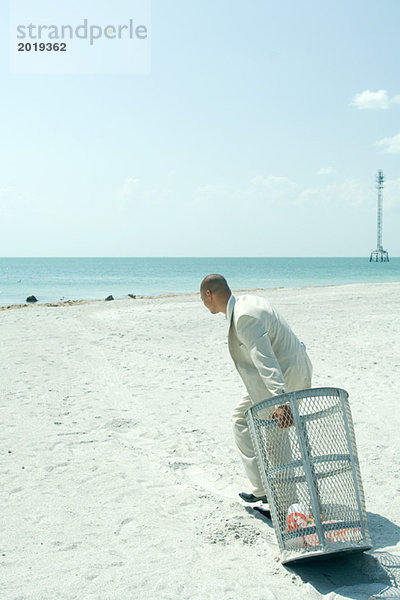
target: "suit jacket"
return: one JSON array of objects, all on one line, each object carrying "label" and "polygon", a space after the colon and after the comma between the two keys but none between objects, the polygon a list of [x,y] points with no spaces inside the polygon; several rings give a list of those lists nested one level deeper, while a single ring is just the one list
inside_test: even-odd
[{"label": "suit jacket", "polygon": [[311,388],[312,365],[304,347],[285,320],[271,305],[267,299],[251,295],[244,295],[236,298],[232,295],[228,301],[227,312],[227,318],[229,325],[228,343],[231,356],[253,403],[287,392]]}]

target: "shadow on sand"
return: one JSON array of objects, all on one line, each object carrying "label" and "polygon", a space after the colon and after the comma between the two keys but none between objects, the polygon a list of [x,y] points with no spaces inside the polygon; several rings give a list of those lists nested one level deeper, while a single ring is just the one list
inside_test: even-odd
[{"label": "shadow on sand", "polygon": [[290,566],[286,565],[287,569],[301,578],[304,583],[310,583],[320,594],[326,594],[334,592],[341,597],[356,600],[400,599],[400,555],[393,555],[386,551],[379,551],[380,548],[397,545],[400,539],[400,527],[380,515],[373,513],[368,513],[368,519],[371,536],[374,548],[367,553],[360,553],[347,555],[330,559],[312,560]]}]

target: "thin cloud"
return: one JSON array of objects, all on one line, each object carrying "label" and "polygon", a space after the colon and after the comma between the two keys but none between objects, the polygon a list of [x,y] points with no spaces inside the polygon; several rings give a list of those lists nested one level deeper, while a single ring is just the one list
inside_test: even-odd
[{"label": "thin cloud", "polygon": [[370,90],[366,90],[360,93],[356,94],[350,103],[350,106],[363,110],[365,109],[374,110],[387,110],[392,104],[400,104],[400,94],[390,98],[389,97],[387,90],[382,89],[375,92]]},{"label": "thin cloud", "polygon": [[132,197],[137,194],[141,187],[141,183],[140,179],[131,177],[127,177],[123,183],[119,191],[120,196],[127,197]]},{"label": "thin cloud", "polygon": [[400,178],[397,179],[387,180],[384,187],[384,205],[385,209],[389,210],[393,208],[397,208],[400,204]]},{"label": "thin cloud", "polygon": [[254,192],[268,193],[272,193],[277,196],[280,196],[292,193],[298,189],[298,185],[287,177],[277,176],[272,175],[264,176],[258,175],[251,180],[249,189]]},{"label": "thin cloud", "polygon": [[303,189],[296,199],[295,204],[314,206],[327,206],[344,207],[348,206],[357,207],[365,207],[372,204],[374,196],[374,188],[358,180],[353,180],[349,179],[344,181],[318,187],[312,187]]},{"label": "thin cloud", "polygon": [[320,168],[317,172],[318,175],[328,175],[332,173],[333,172],[333,168],[330,166],[331,167],[326,167]]},{"label": "thin cloud", "polygon": [[384,138],[375,142],[374,145],[381,149],[381,153],[388,154],[400,154],[400,132],[396,136]]},{"label": "thin cloud", "polygon": [[[253,178],[242,189],[232,189],[223,186],[209,185],[199,186],[196,191],[196,197],[203,211],[207,207],[206,212],[212,211],[214,214],[220,208],[225,215],[228,210],[245,205],[259,211],[265,209],[269,211],[272,205],[289,207],[302,205],[312,207],[325,206],[336,206],[369,207],[375,203],[375,190],[374,185],[370,185],[356,179],[348,179],[340,182],[322,183],[316,186],[303,186],[287,177],[271,175],[264,176],[260,175]],[[326,167],[319,170],[327,174],[333,171],[333,167]]]}]

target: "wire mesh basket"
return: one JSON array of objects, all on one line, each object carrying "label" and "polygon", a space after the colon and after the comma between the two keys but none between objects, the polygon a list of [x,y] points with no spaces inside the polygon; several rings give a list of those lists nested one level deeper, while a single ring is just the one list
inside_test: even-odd
[{"label": "wire mesh basket", "polygon": [[[249,408],[246,415],[261,475],[269,502],[275,531],[280,548],[283,563],[307,558],[330,555],[345,551],[363,551],[371,548],[365,509],[365,504],[353,426],[347,392],[338,388],[315,388],[285,394],[260,402]],[[279,409],[288,420],[277,419],[274,411],[283,405],[290,408]]]}]

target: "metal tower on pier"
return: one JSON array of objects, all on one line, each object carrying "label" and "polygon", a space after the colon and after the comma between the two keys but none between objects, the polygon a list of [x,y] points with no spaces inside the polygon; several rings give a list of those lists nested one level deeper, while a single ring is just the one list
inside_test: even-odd
[{"label": "metal tower on pier", "polygon": [[389,256],[387,251],[383,249],[382,244],[382,214],[383,192],[384,176],[382,170],[378,170],[376,181],[377,183],[378,196],[377,217],[377,248],[371,252],[370,261],[381,262],[389,262]]}]

